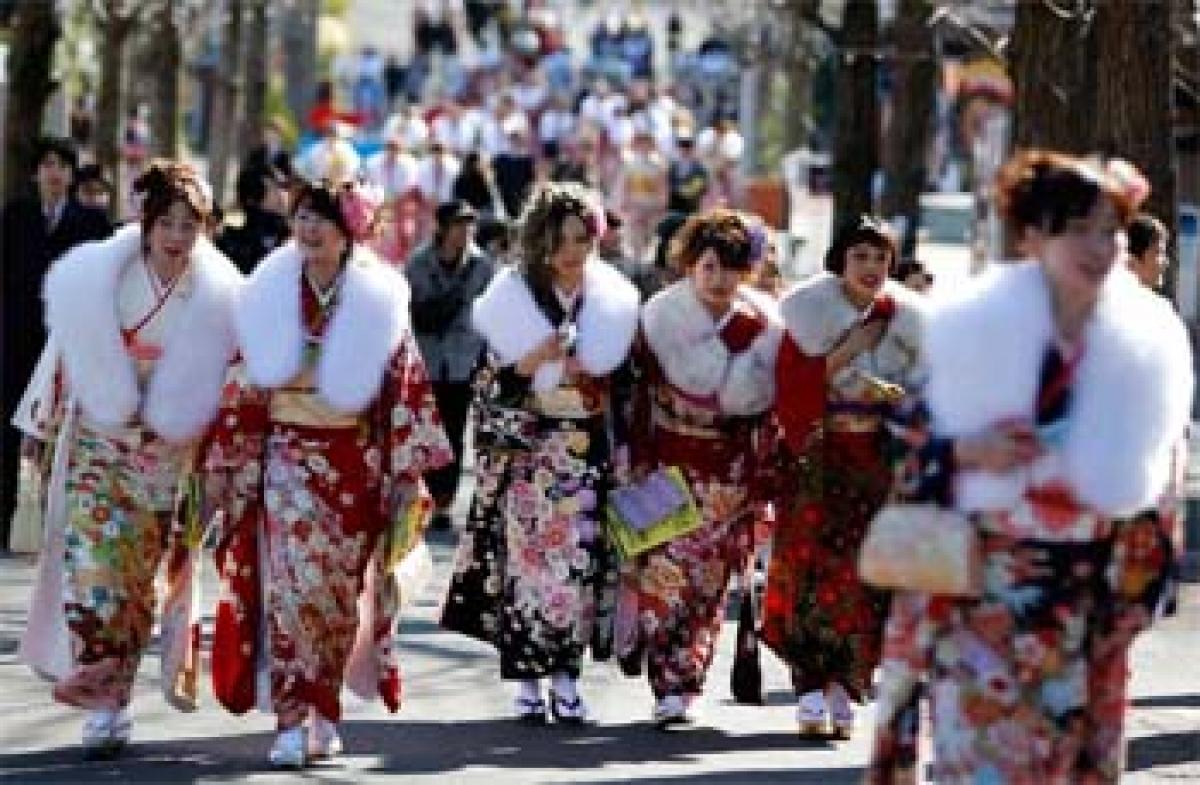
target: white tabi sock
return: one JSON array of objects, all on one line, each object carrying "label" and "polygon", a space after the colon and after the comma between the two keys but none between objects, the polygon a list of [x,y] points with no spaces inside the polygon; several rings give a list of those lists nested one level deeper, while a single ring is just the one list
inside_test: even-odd
[{"label": "white tabi sock", "polygon": [[557,672],[551,675],[551,688],[556,695],[561,699],[567,702],[573,702],[578,696],[576,680],[568,674],[564,672]]},{"label": "white tabi sock", "polygon": [[523,700],[530,702],[542,701],[541,686],[540,679],[528,679],[518,682],[518,697]]}]

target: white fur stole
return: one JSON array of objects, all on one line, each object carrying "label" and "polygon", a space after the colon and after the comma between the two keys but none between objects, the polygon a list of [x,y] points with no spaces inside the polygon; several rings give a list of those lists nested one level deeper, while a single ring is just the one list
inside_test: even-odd
[{"label": "white fur stole", "polygon": [[742,416],[761,413],[773,404],[775,389],[775,362],[784,330],[775,300],[747,286],[739,286],[735,297],[766,320],[767,327],[744,352],[732,354],[720,337],[716,322],[697,297],[690,279],[685,278],[672,284],[652,297],[643,308],[642,319],[643,332],[668,381],[686,394],[702,398],[716,395],[723,414]]},{"label": "white fur stole", "polygon": [[[588,374],[599,377],[609,375],[627,358],[636,331],[640,298],[637,290],[621,273],[605,263],[593,258],[586,263],[582,293],[583,300],[578,319],[577,359]],[[522,273],[510,267],[500,270],[473,305],[471,323],[504,365],[512,365],[525,356],[554,332],[549,321],[537,305]],[[544,392],[559,386],[563,377],[563,362],[544,363],[535,373],[532,384],[534,391]]]},{"label": "white fur stole", "polygon": [[[409,287],[402,275],[362,246],[356,245],[346,266],[339,301],[324,336],[315,374],[318,394],[334,410],[352,414],[362,411],[376,398],[393,355],[409,330]],[[305,339],[301,308],[303,257],[294,240],[268,254],[248,280],[236,311],[237,334],[251,384],[266,388],[276,388],[287,384],[301,372]]]},{"label": "white fur stole", "polygon": [[192,294],[182,305],[178,324],[164,343],[161,359],[155,365],[144,398],[139,388],[134,362],[126,353],[116,307],[118,283],[125,267],[140,257],[142,246],[141,226],[130,223],[105,240],[78,245],[50,267],[44,283],[47,325],[61,351],[70,390],[90,419],[103,426],[117,426],[130,422],[140,410],[142,423],[170,442],[184,442],[200,434],[216,414],[227,369],[234,350],[232,311],[242,278],[234,266],[204,237],[198,239],[192,252],[189,274],[195,280]]},{"label": "white fur stole", "polygon": [[[841,277],[827,272],[821,272],[798,284],[782,297],[780,308],[787,330],[805,354],[814,357],[826,356],[853,326],[863,319],[865,312],[857,310],[845,296]],[[850,364],[884,380],[906,386],[912,382],[917,365],[925,304],[920,297],[889,278],[883,285],[882,294],[892,298],[896,305],[896,312],[879,344],[871,351],[862,352]]]},{"label": "white fur stole", "polygon": [[[1066,438],[1061,450],[1050,451],[1032,467],[1004,475],[979,472],[961,472],[956,488],[958,506],[968,510],[993,510],[1012,506],[1030,483],[1050,477],[1065,480],[1080,501],[1107,515],[1122,516],[1154,504],[1169,483],[1172,450],[1188,424],[1193,390],[1193,370],[1190,346],[1182,324],[1167,301],[1142,287],[1128,271],[1118,267],[1108,277],[1084,335],[1084,353],[1076,372]],[[1054,332],[1048,289],[1039,262],[998,265],[960,296],[936,303],[931,312],[925,349],[930,375],[926,396],[938,434],[953,437],[978,433],[1003,419],[1033,417],[1041,366]]]}]

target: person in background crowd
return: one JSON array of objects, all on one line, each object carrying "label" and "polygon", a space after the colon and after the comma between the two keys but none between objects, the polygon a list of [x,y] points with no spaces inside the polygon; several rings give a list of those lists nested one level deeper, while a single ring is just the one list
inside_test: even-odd
[{"label": "person in background crowd", "polygon": [[434,137],[430,144],[428,155],[419,160],[417,179],[417,186],[430,212],[438,205],[453,199],[453,185],[462,166],[459,160],[450,150],[444,140]]},{"label": "person in background crowd", "polygon": [[75,195],[80,205],[97,210],[110,218],[113,198],[113,188],[98,164],[87,164],[80,167],[75,178],[74,185]]},{"label": "person in background crowd", "polygon": [[892,277],[910,290],[923,294],[929,292],[934,282],[934,277],[920,260],[910,258],[902,261],[898,264],[893,272]]},{"label": "person in background crowd", "polygon": [[384,141],[383,150],[368,158],[364,166],[364,172],[367,179],[382,189],[386,202],[393,202],[417,186],[418,160],[407,148],[404,131],[400,124],[395,122],[390,125]]},{"label": "person in background crowd", "polygon": [[699,528],[648,551],[623,567],[621,617],[635,620],[617,644],[623,668],[630,676],[640,673],[644,658],[654,699],[653,719],[660,728],[687,722],[692,701],[701,694],[723,622],[730,576],[742,570],[754,548],[754,526],[763,513],[761,449],[776,388],[774,370],[783,328],[776,303],[746,285],[758,255],[750,226],[732,211],[716,210],[690,217],[671,241],[673,264],[685,276],[651,298],[641,310],[641,341],[635,359],[643,372],[635,399],[630,448],[634,477],[670,467],[681,469],[704,523]]},{"label": "person in background crowd", "polygon": [[51,450],[44,548],[21,649],[22,658],[52,683],[54,700],[88,711],[81,739],[89,758],[119,754],[133,734],[128,710],[141,655],[150,643],[156,604],[155,582],[160,562],[168,565],[159,645],[163,654],[162,690],[176,709],[195,710],[199,648],[199,622],[192,617],[193,533],[174,518],[185,491],[195,447],[217,412],[226,371],[234,354],[231,319],[241,276],[203,235],[212,198],[190,165],[155,160],[137,180],[144,198],[140,218],[106,240],[82,244],[67,252],[48,272],[44,289],[50,338],[13,422],[27,435],[32,452]]},{"label": "person in background crowd", "polygon": [[287,131],[286,125],[277,117],[272,117],[263,130],[262,143],[247,153],[242,164],[243,168],[249,168],[253,166],[264,166],[276,171],[289,187],[296,176],[291,152],[285,142]]},{"label": "person in background crowd", "polygon": [[514,712],[523,722],[544,723],[548,714],[542,680],[550,679],[549,712],[559,723],[580,724],[589,714],[577,686],[586,649],[600,660],[611,655],[616,575],[615,554],[600,523],[606,491],[612,482],[610,423],[616,414],[613,407],[613,374],[625,363],[638,325],[638,292],[621,275],[592,255],[604,221],[594,194],[571,184],[546,184],[533,195],[522,217],[517,265],[502,269],[474,306],[472,324],[486,340],[492,361],[483,382],[477,431],[477,487],[469,523],[460,540],[451,581],[442,610],[441,626],[493,644],[499,649],[501,678],[518,683]]},{"label": "person in background crowd", "polygon": [[469,204],[460,199],[438,205],[435,214],[435,228],[432,240],[412,256],[404,270],[410,286],[413,329],[431,381],[439,412],[453,452],[453,462],[425,476],[426,482],[435,504],[432,526],[436,529],[448,529],[462,471],[463,447],[474,376],[483,358],[484,341],[471,327],[470,314],[474,302],[490,283],[495,272],[495,263],[476,246],[474,237],[477,214]]},{"label": "person in background crowd", "polygon": [[1163,276],[1170,262],[1166,252],[1169,239],[1165,225],[1157,218],[1147,213],[1139,213],[1130,223],[1126,230],[1128,258],[1127,265],[1145,287],[1157,290],[1162,286]]},{"label": "person in background crowd", "polygon": [[308,183],[297,193],[292,212],[294,238],[262,261],[242,288],[234,318],[241,360],[230,372],[220,412],[199,462],[210,519],[215,521],[215,561],[222,584],[212,647],[213,692],[226,709],[239,714],[267,702],[275,713],[278,734],[267,758],[274,767],[300,768],[313,759],[337,755],[343,746],[338,732],[343,684],[364,699],[380,696],[391,711],[398,710],[401,687],[392,634],[400,597],[414,588],[398,585],[395,566],[420,538],[429,501],[420,478],[452,457],[410,324],[408,287],[402,275],[366,248],[382,197],[366,183]]},{"label": "person in background crowd", "polygon": [[892,602],[877,694],[875,750],[866,782],[913,785],[927,775],[917,756],[920,693],[930,697],[934,756],[929,777],[940,783],[1117,783],[1123,777],[1130,648],[1170,594],[1179,519],[1175,502],[1181,490],[1174,449],[1188,424],[1194,388],[1193,363],[1187,330],[1168,302],[1145,287],[1122,265],[1122,234],[1150,189],[1144,177],[1125,161],[1102,163],[1050,151],[1019,151],[1001,168],[995,184],[1000,212],[1027,255],[1020,264],[992,264],[987,275],[933,307],[922,352],[929,382],[894,425],[905,449],[896,470],[899,499],[953,508],[969,518],[983,559],[978,597],[933,596],[915,591],[898,592]]},{"label": "person in background crowd", "polygon": [[[53,260],[80,243],[107,237],[111,231],[110,221],[103,212],[83,205],[70,194],[78,162],[76,147],[69,139],[45,136],[37,142],[35,153],[34,193],[6,204],[0,216],[0,244],[3,262],[1,267],[3,297],[0,360],[3,364],[3,415],[5,424],[17,407],[25,381],[32,375],[46,339],[41,292],[43,276]],[[13,515],[16,500],[19,442],[14,432],[4,425],[0,461],[0,515],[6,522]]]},{"label": "person in background crowd", "polygon": [[221,230],[216,240],[217,247],[230,258],[243,274],[248,275],[263,258],[284,243],[291,235],[285,216],[287,210],[285,185],[278,173],[269,168],[252,164],[240,171],[236,184],[237,201],[244,218],[240,226],[227,226]]},{"label": "person in background crowd", "polygon": [[711,178],[711,186],[709,192],[709,201],[717,205],[735,205],[740,193],[740,180],[738,170],[744,152],[745,142],[734,121],[727,117],[720,117],[709,127],[702,130],[696,142],[700,158],[704,163]]},{"label": "person in background crowd", "polygon": [[897,258],[893,240],[880,221],[868,215],[841,226],[825,256],[825,271],[800,284],[785,296],[780,304],[787,330],[777,369],[780,391],[774,412],[782,432],[775,505],[777,518],[764,605],[762,640],[789,666],[798,703],[797,718],[800,735],[850,738],[855,723],[852,701],[865,702],[870,692],[872,671],[877,666],[888,596],[857,578],[857,554],[871,519],[887,498],[892,475],[885,461],[885,418],[903,393],[917,382],[921,317],[921,299],[887,277]]},{"label": "person in background crowd", "polygon": [[306,150],[297,165],[300,174],[311,181],[328,180],[332,182],[341,182],[356,179],[360,174],[362,163],[357,151],[350,141],[354,128],[347,123],[331,118],[321,131],[322,138]]},{"label": "person in background crowd", "polygon": [[633,260],[628,256],[623,232],[624,222],[619,214],[610,209],[606,211],[606,230],[597,243],[597,255],[622,273],[636,287],[643,302],[665,286],[658,268],[648,262]]},{"label": "person in background crowd", "polygon": [[617,202],[626,220],[626,239],[630,257],[639,261],[647,258],[650,251],[654,228],[663,215],[668,196],[667,162],[658,150],[653,136],[647,124],[639,121],[635,126],[631,143],[621,156],[619,180],[616,186]]},{"label": "person in background crowd", "polygon": [[382,151],[369,158],[364,168],[368,180],[381,188],[384,196],[380,230],[372,246],[381,256],[394,265],[400,265],[405,261],[426,230],[427,220],[427,206],[419,187],[420,165],[418,158],[409,152],[408,132],[402,117],[393,117],[390,122]]},{"label": "person in background crowd", "polygon": [[536,178],[536,165],[534,156],[529,143],[528,133],[518,125],[511,125],[506,131],[508,146],[506,150],[493,158],[492,167],[495,182],[507,217],[514,219],[520,215]]},{"label": "person in background crowd", "polygon": [[511,254],[514,231],[514,223],[503,219],[483,217],[480,221],[476,234],[476,242],[483,251],[498,267],[509,263]]},{"label": "person in background crowd", "polygon": [[679,133],[676,139],[677,156],[671,161],[668,170],[668,183],[669,193],[666,210],[690,215],[700,210],[709,188],[709,177],[708,170],[696,155],[694,139],[689,129]]},{"label": "person in background crowd", "polygon": [[473,151],[464,156],[462,167],[454,183],[452,194],[454,199],[461,200],[470,205],[478,213],[491,216],[497,212],[497,193],[489,167],[480,153]]},{"label": "person in background crowd", "polygon": [[759,219],[752,217],[748,219],[757,224],[763,238],[763,257],[761,261],[756,267],[756,273],[749,285],[777,300],[781,298],[786,287],[786,283],[783,278],[779,260],[779,233],[769,228]]}]

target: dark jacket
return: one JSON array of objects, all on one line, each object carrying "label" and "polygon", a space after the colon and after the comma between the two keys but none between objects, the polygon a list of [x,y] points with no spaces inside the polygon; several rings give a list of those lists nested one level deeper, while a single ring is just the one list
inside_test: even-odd
[{"label": "dark jacket", "polygon": [[273,250],[283,244],[291,234],[286,220],[278,214],[249,206],[245,211],[245,221],[241,227],[226,226],[221,232],[216,241],[216,246],[232,260],[237,268],[245,275],[250,274],[261,260]]},{"label": "dark jacket", "polygon": [[455,269],[447,269],[438,259],[432,242],[417,250],[405,266],[404,271],[411,288],[411,305],[413,328],[422,356],[432,380],[436,382],[465,382],[472,377],[484,350],[484,341],[474,330],[471,323],[471,310],[473,302],[486,288],[495,273],[495,266],[492,260],[473,244],[468,248],[461,263]]},{"label": "dark jacket", "polygon": [[[78,244],[107,237],[113,228],[103,211],[85,207],[69,197],[53,229],[49,232],[39,199],[32,197],[17,200],[5,206],[0,217],[0,274],[0,311],[3,315],[0,330],[0,355],[3,371],[0,381],[3,400],[3,421],[0,425],[3,436],[3,457],[0,461],[0,519],[6,524],[10,517],[15,480],[18,433],[9,427],[9,421],[31,376],[46,340],[41,289],[44,274],[54,260]],[[0,524],[0,536],[8,526]]]}]

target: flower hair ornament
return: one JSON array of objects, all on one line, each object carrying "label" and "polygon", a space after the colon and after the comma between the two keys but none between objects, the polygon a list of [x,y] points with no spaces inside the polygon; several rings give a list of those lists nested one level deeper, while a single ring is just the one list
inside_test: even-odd
[{"label": "flower hair ornament", "polygon": [[1116,189],[1123,194],[1136,211],[1149,195],[1151,188],[1148,180],[1139,169],[1126,159],[1114,158],[1108,160],[1104,166],[1104,172]]},{"label": "flower hair ornament", "polygon": [[377,218],[384,201],[384,194],[380,187],[362,180],[345,181],[338,194],[338,204],[347,229],[354,242],[365,242],[373,237]]}]

